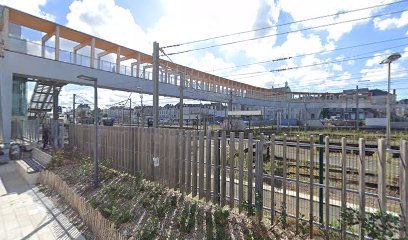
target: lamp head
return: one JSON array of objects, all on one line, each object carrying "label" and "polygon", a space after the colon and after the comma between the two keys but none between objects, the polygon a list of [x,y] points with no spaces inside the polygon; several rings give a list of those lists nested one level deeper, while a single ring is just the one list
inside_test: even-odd
[{"label": "lamp head", "polygon": [[84,75],[78,75],[77,78],[83,80],[87,81],[91,81],[96,82],[97,80],[97,78],[92,77]]},{"label": "lamp head", "polygon": [[394,61],[399,60],[397,59],[401,58],[401,54],[399,53],[394,53],[392,54],[386,58],[387,59],[382,60],[380,64],[388,64],[393,62]]}]

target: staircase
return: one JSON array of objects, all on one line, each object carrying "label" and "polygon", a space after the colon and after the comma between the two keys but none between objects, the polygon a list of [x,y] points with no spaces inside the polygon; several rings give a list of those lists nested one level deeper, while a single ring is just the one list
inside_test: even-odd
[{"label": "staircase", "polygon": [[52,111],[54,89],[58,95],[63,85],[63,84],[53,82],[41,81],[37,81],[35,85],[33,93],[29,104],[28,111],[28,119],[39,119],[40,123],[42,123],[47,113]]}]

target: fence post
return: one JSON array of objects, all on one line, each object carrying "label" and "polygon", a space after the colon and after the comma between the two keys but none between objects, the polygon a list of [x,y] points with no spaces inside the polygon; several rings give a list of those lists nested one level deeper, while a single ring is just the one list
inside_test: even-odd
[{"label": "fence post", "polygon": [[221,148],[221,172],[221,206],[224,207],[226,203],[226,172],[227,152],[226,135],[226,131],[222,131]]},{"label": "fence post", "polygon": [[256,171],[256,182],[255,187],[256,189],[255,204],[257,211],[258,220],[261,221],[263,216],[263,152],[264,138],[263,134],[261,134],[260,139],[257,143],[256,146],[256,167],[255,165]]},{"label": "fence post", "polygon": [[202,199],[204,196],[204,133],[205,132],[201,131],[199,133],[199,199]]},{"label": "fence post", "polygon": [[365,207],[366,203],[365,194],[365,170],[366,172],[365,165],[365,141],[363,138],[359,138],[359,189],[360,195],[359,202],[360,218],[361,220],[359,226],[359,239],[364,240],[365,238],[364,228],[365,226]]},{"label": "fence post", "polygon": [[186,175],[187,173],[186,180],[186,195],[189,195],[191,192],[191,139],[191,132],[193,131],[187,131],[186,144],[187,144],[186,149],[186,158],[187,170]]},{"label": "fence post", "polygon": [[214,162],[213,185],[214,190],[213,195],[213,203],[219,203],[220,201],[220,186],[219,182],[220,178],[220,171],[219,152],[219,133],[218,131],[214,131],[214,135],[213,142],[214,140],[213,147]]},{"label": "fence post", "polygon": [[314,194],[314,190],[313,186],[314,180],[314,137],[312,134],[310,137],[310,158],[309,179],[310,177],[309,182],[309,235],[312,240],[314,235],[313,226],[313,220]]},{"label": "fence post", "polygon": [[248,197],[247,195],[248,204],[251,208],[253,205],[252,206],[253,193],[252,195],[253,189],[253,135],[254,134],[250,133],[248,135],[248,167],[247,165],[248,171]]},{"label": "fence post", "polygon": [[230,132],[230,140],[229,159],[229,204],[230,208],[233,208],[234,207],[235,199],[235,183],[234,179],[235,169],[235,134],[234,132]]},{"label": "fence post", "polygon": [[300,209],[300,197],[299,190],[300,192],[299,179],[300,181],[299,174],[300,163],[299,159],[300,151],[300,146],[299,135],[297,135],[296,138],[296,150],[295,154],[296,166],[295,174],[296,182],[296,201],[295,212],[296,230],[296,234],[299,234],[299,227]]},{"label": "fence post", "polygon": [[180,133],[180,157],[179,162],[181,171],[180,172],[180,188],[183,195],[184,195],[186,191],[185,182],[186,174],[185,169],[186,163],[185,164],[185,159],[186,153],[185,155],[186,149],[186,141],[185,136],[186,138],[185,131],[186,130],[181,130]]},{"label": "fence post", "polygon": [[192,197],[195,197],[197,194],[197,175],[198,171],[197,166],[197,153],[198,149],[197,144],[197,131],[193,131],[193,148],[192,167]]},{"label": "fence post", "polygon": [[325,173],[325,224],[326,236],[329,230],[330,218],[330,153],[329,140],[329,136],[326,136],[325,139],[325,169],[324,167]]},{"label": "fence post", "polygon": [[401,140],[400,155],[401,159],[400,166],[400,180],[399,184],[400,193],[401,215],[402,215],[401,220],[402,229],[400,232],[400,237],[407,237],[408,235],[408,141],[404,140]]},{"label": "fence post", "polygon": [[387,209],[386,202],[386,154],[386,143],[385,139],[379,139],[378,142],[378,191],[380,210],[384,213],[386,213]]},{"label": "fence post", "polygon": [[[341,211],[344,213],[347,207],[347,197],[346,193],[347,185],[347,170],[346,151],[346,138],[344,137],[341,138],[342,156],[341,160],[342,164],[342,179],[341,198]],[[341,239],[346,239],[346,225],[345,223],[341,223]]]},{"label": "fence post", "polygon": [[178,130],[171,130],[172,136],[172,141],[173,155],[174,153],[172,160],[173,161],[171,165],[173,166],[172,173],[173,179],[172,177],[173,184],[173,188],[175,191],[178,187],[179,175],[179,166],[178,162],[179,156],[179,134]]},{"label": "fence post", "polygon": [[211,175],[212,177],[211,170],[211,137],[212,131],[210,130],[208,130],[206,138],[206,202],[209,202],[211,198]]},{"label": "fence post", "polygon": [[275,163],[276,165],[275,158],[275,141],[276,137],[273,133],[270,137],[270,143],[271,141],[270,148],[270,152],[271,170],[270,168],[271,173],[270,178],[271,176],[271,212],[270,210],[271,218],[271,222],[273,223],[275,219],[275,170],[276,168]]},{"label": "fence post", "polygon": [[149,159],[148,159],[151,170],[151,180],[155,182],[157,177],[156,170],[153,161],[153,157],[158,156],[158,149],[156,148],[155,139],[154,140],[155,134],[158,129],[152,128],[150,128],[148,133],[149,141],[149,148],[150,150]]},{"label": "fence post", "polygon": [[[287,149],[287,134],[284,134],[283,137],[283,153],[282,157],[283,165],[283,171],[282,178],[283,176],[282,185],[283,185],[282,188],[283,193],[281,207],[282,205],[281,214],[286,216],[287,214]],[[282,224],[284,229],[285,227],[286,229],[286,222],[285,222]]]},{"label": "fence post", "polygon": [[238,195],[239,203],[239,210],[240,214],[242,212],[242,208],[244,192],[244,185],[243,187],[244,181],[244,172],[243,174],[244,166],[244,134],[245,133],[241,132],[239,134],[239,149],[238,147],[239,155],[239,197]]},{"label": "fence post", "polygon": [[323,139],[323,134],[319,134],[319,184],[321,185],[319,188],[319,220],[320,224],[323,224],[323,182],[323,167],[324,163],[323,159],[324,155],[324,150],[322,145],[324,144]]}]

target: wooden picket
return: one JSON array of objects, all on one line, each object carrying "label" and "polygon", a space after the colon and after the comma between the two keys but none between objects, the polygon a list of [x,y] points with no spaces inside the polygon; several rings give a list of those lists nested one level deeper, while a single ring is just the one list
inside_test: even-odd
[{"label": "wooden picket", "polygon": [[245,133],[241,132],[239,134],[239,145],[238,149],[239,157],[239,192],[238,196],[239,208],[239,212],[243,211],[242,210],[242,206],[244,199],[243,200],[244,194],[244,134]]},{"label": "wooden picket", "polygon": [[204,167],[205,169],[204,160],[204,148],[205,150],[204,141],[204,132],[202,131],[200,131],[199,136],[199,181],[199,199],[202,199],[204,196]]},{"label": "wooden picket", "polygon": [[211,143],[212,137],[211,139],[212,132],[210,129],[206,137],[206,158],[205,162],[206,166],[206,202],[209,202],[211,199],[211,190],[212,192],[211,185],[211,175],[212,177],[211,168]]},{"label": "wooden picket", "polygon": [[226,186],[227,182],[226,179],[227,167],[226,169],[227,163],[227,151],[226,136],[226,132],[224,131],[222,132],[221,141],[221,185],[221,206],[224,207],[226,203],[226,194],[227,196]]},{"label": "wooden picket", "polygon": [[235,171],[235,133],[231,131],[230,135],[229,154],[229,204],[230,208],[233,208],[234,207],[235,197],[235,183],[234,179]]},{"label": "wooden picket", "polygon": [[192,139],[193,143],[192,154],[192,197],[195,197],[197,194],[197,183],[198,179],[197,178],[198,168],[197,163],[198,155],[197,136],[197,131],[193,131]]}]

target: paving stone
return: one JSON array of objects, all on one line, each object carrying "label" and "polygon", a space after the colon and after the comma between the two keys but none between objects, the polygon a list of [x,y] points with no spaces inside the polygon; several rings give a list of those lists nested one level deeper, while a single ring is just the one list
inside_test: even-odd
[{"label": "paving stone", "polygon": [[16,165],[12,162],[5,165],[0,165],[0,234],[0,240],[29,239],[85,239],[80,233],[75,226],[71,224],[66,216],[61,213],[61,210],[55,207],[50,199],[40,192],[37,187],[30,187],[18,173],[16,169]]}]

